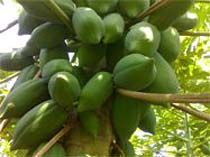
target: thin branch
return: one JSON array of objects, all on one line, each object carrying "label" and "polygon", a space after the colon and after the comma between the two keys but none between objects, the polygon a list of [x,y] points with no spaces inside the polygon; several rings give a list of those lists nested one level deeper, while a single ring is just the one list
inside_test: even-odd
[{"label": "thin branch", "polygon": [[67,125],[57,133],[45,146],[40,149],[40,151],[38,151],[35,155],[35,157],[42,157],[52,146],[58,142],[61,137],[62,137],[73,128],[71,127],[73,126]]},{"label": "thin branch", "polygon": [[47,6],[49,6],[51,10],[55,12],[55,13],[60,19],[67,27],[72,33],[73,30],[70,24],[71,22],[70,18],[69,18],[63,10],[58,6],[54,0],[48,0],[45,2]]},{"label": "thin branch", "polygon": [[7,25],[7,27],[1,30],[0,29],[0,33],[2,33],[8,30],[14,26],[18,23],[18,20],[15,20],[13,21]]},{"label": "thin branch", "polygon": [[5,119],[1,121],[3,122],[0,123],[0,132],[2,132],[6,127],[9,123],[11,121],[9,119]]},{"label": "thin branch", "polygon": [[210,103],[210,94],[165,94],[151,93],[147,93],[131,91],[123,89],[117,89],[117,92],[121,94],[122,95],[136,99],[153,103]]},{"label": "thin branch", "polygon": [[6,83],[12,79],[16,77],[20,74],[20,72],[16,72],[18,73],[15,73],[2,80],[0,80],[0,84],[2,84]]},{"label": "thin branch", "polygon": [[181,32],[180,35],[183,36],[191,36],[195,37],[204,36],[209,37],[210,36],[210,32],[194,32],[184,31],[186,32]]},{"label": "thin branch", "polygon": [[172,103],[171,106],[173,106],[175,108],[183,111],[200,119],[204,120],[208,122],[210,122],[210,115],[204,112],[198,111],[199,110],[194,110],[185,106],[185,105],[177,103]]}]

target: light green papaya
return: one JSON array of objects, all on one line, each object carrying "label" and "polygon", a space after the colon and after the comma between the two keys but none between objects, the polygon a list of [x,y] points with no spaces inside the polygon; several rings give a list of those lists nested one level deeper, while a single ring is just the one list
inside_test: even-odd
[{"label": "light green papaya", "polygon": [[106,58],[107,66],[108,70],[112,72],[116,64],[126,53],[126,51],[124,47],[124,38],[121,38],[123,39],[119,39],[121,40],[115,43],[111,44],[109,44],[107,45]]},{"label": "light green papaya", "polygon": [[[64,148],[60,143],[57,143],[53,145],[42,157],[65,157],[67,156],[66,152]],[[43,147],[44,147],[46,143],[42,143],[35,151],[30,153],[31,154],[27,156],[29,157],[35,157],[36,153]]]},{"label": "light green papaya", "polygon": [[104,0],[100,1],[96,0],[86,0],[87,5],[98,13],[101,14],[106,14],[111,11],[113,11],[116,7],[119,0]]},{"label": "light green papaya", "polygon": [[140,54],[132,54],[122,58],[116,65],[113,72],[114,78],[114,82],[116,86],[121,88],[138,91],[143,89],[149,86],[154,80],[156,76],[156,68],[154,63],[154,59],[149,58]]},{"label": "light green papaya", "polygon": [[70,72],[72,72],[72,68],[71,64],[68,60],[64,59],[55,59],[51,61],[50,61],[46,64],[45,64],[41,70],[42,77],[47,77],[45,78],[49,77],[58,72],[64,71],[72,73]]},{"label": "light green papaya", "polygon": [[18,31],[18,35],[32,34],[30,33],[38,26],[44,23],[44,21],[36,18],[30,15],[25,11],[23,10],[19,16],[18,21],[19,28]]},{"label": "light green papaya", "polygon": [[156,27],[146,22],[140,22],[133,26],[132,26],[130,30],[127,34],[125,38],[125,47],[128,51],[130,53],[139,53],[149,57],[152,57],[153,55],[157,50],[159,46],[160,40],[160,34]]},{"label": "light green papaya", "polygon": [[16,81],[15,82],[14,87],[13,85],[13,90],[23,83],[27,81],[32,80],[38,71],[39,69],[40,68],[35,65],[31,65],[27,67],[22,70],[19,75]]},{"label": "light green papaya", "polygon": [[26,57],[22,55],[21,54],[21,53],[17,51],[18,52],[5,53],[0,55],[0,68],[1,70],[10,71],[17,71],[21,70],[30,65],[34,63],[34,61],[32,57]]},{"label": "light green papaya", "polygon": [[24,47],[19,50],[19,52],[22,56],[29,57],[36,56],[40,54],[40,49],[35,46],[36,45],[30,44],[31,45],[27,44],[24,46]]},{"label": "light green papaya", "polygon": [[32,109],[28,112],[18,121],[14,131],[14,134],[12,139],[11,150],[22,149],[28,149],[37,146],[53,137],[63,126],[67,120],[68,116],[68,113],[61,107],[51,100],[42,103]]},{"label": "light green papaya", "polygon": [[83,67],[92,68],[96,67],[101,61],[105,55],[106,50],[105,46],[101,44],[97,45],[90,45],[84,44],[78,49],[77,54],[77,55],[79,62],[79,66]]},{"label": "light green papaya", "polygon": [[47,22],[43,24],[34,29],[31,35],[31,37],[27,43],[29,45],[33,45],[40,49],[43,48],[52,48],[58,46],[64,42],[64,40],[67,36],[67,32],[68,32],[65,26],[60,24],[55,24]]},{"label": "light green papaya", "polygon": [[185,14],[178,18],[174,21],[172,26],[178,30],[178,31],[182,31],[182,32],[187,30],[192,29],[198,24],[198,15],[195,13],[189,11],[185,13]]},{"label": "light green papaya", "polygon": [[139,128],[140,129],[146,132],[148,132],[152,134],[155,134],[156,122],[156,116],[153,109],[150,107],[150,108],[146,110],[141,120],[140,121],[138,126]]},{"label": "light green papaya", "polygon": [[87,7],[80,7],[76,9],[73,15],[72,20],[73,27],[77,36],[78,39],[85,43],[90,44],[98,44],[101,40],[104,34],[104,26],[103,21],[99,15],[92,9]]},{"label": "light green papaya", "polygon": [[117,136],[120,140],[121,145],[123,146],[128,140],[137,128],[140,120],[142,116],[143,116],[145,112],[149,107],[150,106],[138,100],[123,96],[118,94],[114,99],[112,106],[111,113],[112,111],[112,120],[114,131],[115,131]]},{"label": "light green papaya", "polygon": [[122,14],[123,14],[129,17],[130,18],[134,18],[141,13],[145,11],[149,8],[150,4],[150,0],[134,0],[130,1],[126,0],[119,0],[119,8]]},{"label": "light green papaya", "polygon": [[83,88],[79,99],[79,102],[77,110],[78,112],[82,112],[86,111],[95,110],[101,107],[109,97],[112,94],[113,90],[112,74],[111,74],[107,72],[98,72],[91,78]]},{"label": "light green papaya", "polygon": [[40,68],[43,68],[46,63],[52,60],[57,59],[64,59],[69,60],[69,58],[68,53],[67,53],[65,48],[61,46],[57,46],[59,47],[49,48],[47,48],[41,49],[39,57],[39,62]]},{"label": "light green papaya", "polygon": [[103,22],[104,22],[105,32],[103,40],[103,43],[108,44],[113,43],[117,41],[122,37],[124,30],[125,26],[125,22],[123,18],[120,14],[116,13],[111,13],[113,14],[108,14],[108,15],[104,17]]},{"label": "light green papaya", "polygon": [[194,2],[194,0],[168,0],[165,4],[160,7],[149,16],[149,22],[154,25],[157,26],[158,29],[162,31],[166,29],[170,26],[171,26],[173,22],[187,11]]},{"label": "light green papaya", "polygon": [[29,110],[43,101],[48,99],[49,97],[47,86],[47,82],[49,82],[45,79],[38,79],[34,80],[30,80],[22,84],[9,93],[2,103],[0,109],[0,117],[1,119],[10,118],[19,118]]},{"label": "light green papaya", "polygon": [[147,89],[145,89],[146,92],[159,93],[177,93],[179,88],[179,84],[178,80],[174,71],[167,61],[165,61],[163,57],[158,53],[155,53],[154,58],[155,60],[155,64],[157,69],[157,73],[156,77],[152,83],[151,84]]},{"label": "light green papaya", "polygon": [[[50,21],[54,23],[54,22],[58,23],[62,23],[61,19],[60,18],[53,9],[50,8],[49,2],[42,0],[37,1],[35,0],[17,0],[17,2],[21,4],[23,7],[30,15],[35,16],[35,17],[46,21]],[[67,16],[71,16],[76,7],[72,0],[54,0],[54,1],[58,6],[58,7],[62,9]]]},{"label": "light green papaya", "polygon": [[77,100],[80,94],[81,90],[80,84],[75,76],[67,72],[58,72],[51,77],[48,84],[48,88],[51,98],[55,101],[61,106],[67,110],[71,110],[73,106],[73,102]]},{"label": "light green papaya", "polygon": [[181,42],[180,40],[178,31],[174,28],[173,27],[169,27],[169,28],[162,32],[161,33],[161,39],[160,44],[158,50],[158,51],[164,58],[166,60],[170,63],[177,59],[178,55],[179,56],[181,49]]},{"label": "light green papaya", "polygon": [[100,127],[100,120],[96,112],[92,111],[85,111],[87,112],[83,112],[79,113],[79,119],[84,129],[90,134],[94,137],[97,137]]}]

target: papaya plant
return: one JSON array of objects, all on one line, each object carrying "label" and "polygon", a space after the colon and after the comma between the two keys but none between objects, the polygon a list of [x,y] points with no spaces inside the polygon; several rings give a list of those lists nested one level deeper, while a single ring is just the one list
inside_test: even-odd
[{"label": "papaya plant", "polygon": [[[191,78],[183,74],[193,71],[195,74],[202,71],[194,63],[193,57],[201,58],[201,54],[193,55],[187,61],[185,54],[190,52],[193,44],[198,44],[195,39],[180,38],[180,35],[192,35],[187,30],[196,30],[200,16],[194,11],[193,16],[188,16],[190,11],[196,10],[197,5],[194,0],[177,1],[171,0],[153,1],[147,0],[141,1],[135,0],[130,3],[124,0],[104,1],[98,2],[91,0],[46,0],[40,1],[16,0],[21,5],[23,10],[17,22],[19,29],[19,35],[30,34],[30,37],[25,46],[17,51],[0,55],[0,69],[9,72],[19,71],[19,76],[10,92],[4,95],[0,108],[0,117],[3,127],[7,129],[13,126],[10,151],[25,151],[26,156],[74,156],[136,156],[139,143],[138,137],[132,136],[137,128],[147,133],[155,134],[157,128],[160,132],[161,128],[165,132],[158,137],[151,137],[162,141],[162,145],[154,144],[153,148],[161,154],[165,150],[157,148],[170,142],[171,138],[164,138],[166,133],[176,134],[181,133],[166,130],[164,118],[171,118],[163,108],[175,113],[184,120],[183,126],[185,131],[185,137],[181,138],[186,144],[187,155],[192,154],[191,134],[188,113],[210,122],[210,116],[191,105],[190,108],[182,103],[210,103],[210,95],[195,95],[189,94],[192,84],[188,87],[186,80]],[[205,154],[208,154],[208,140],[195,147]],[[182,145],[180,145],[177,154],[183,156]],[[199,140],[209,133],[205,131]],[[180,116],[180,110],[187,113]],[[155,151],[148,155],[154,156]],[[191,90],[202,92],[205,90]],[[69,57],[70,52],[74,57]],[[177,120],[172,124],[176,125]]]}]

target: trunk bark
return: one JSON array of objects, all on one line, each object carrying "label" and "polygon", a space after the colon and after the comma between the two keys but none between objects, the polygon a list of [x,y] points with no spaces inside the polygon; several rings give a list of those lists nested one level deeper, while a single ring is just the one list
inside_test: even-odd
[{"label": "trunk bark", "polygon": [[84,128],[78,123],[75,128],[74,128],[66,135],[65,140],[65,145],[68,157],[69,156],[88,156],[86,155],[93,156],[110,156],[110,147],[113,140],[113,136],[111,123],[110,118],[109,111],[105,110],[100,114],[101,124],[99,133],[97,137],[96,138],[92,136],[84,130]]}]

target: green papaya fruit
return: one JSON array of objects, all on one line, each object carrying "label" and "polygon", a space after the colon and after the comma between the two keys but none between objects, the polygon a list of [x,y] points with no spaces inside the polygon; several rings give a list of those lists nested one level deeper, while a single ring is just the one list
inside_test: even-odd
[{"label": "green papaya fruit", "polygon": [[103,21],[101,18],[93,9],[85,7],[80,7],[76,9],[73,15],[72,20],[73,27],[78,38],[80,40],[85,43],[90,44],[98,44],[101,40],[104,34],[104,26]]},{"label": "green papaya fruit", "polygon": [[142,119],[140,121],[138,127],[142,130],[146,132],[148,132],[152,134],[155,134],[156,121],[156,117],[153,109],[150,107],[150,108],[146,110],[144,114]]},{"label": "green papaya fruit", "polygon": [[[35,147],[48,140],[60,130],[63,126],[67,120],[68,116],[68,113],[62,108],[53,101],[49,100],[42,103],[32,109],[28,112],[18,121],[14,131],[14,134],[12,139],[11,150],[22,149],[28,149],[32,147]],[[47,123],[47,128],[46,126]]]},{"label": "green papaya fruit", "polygon": [[85,111],[87,112],[83,112],[79,113],[79,119],[81,123],[85,130],[89,133],[94,137],[97,137],[100,127],[100,120],[96,113],[92,111]]},{"label": "green papaya fruit", "polygon": [[38,49],[35,45],[31,44],[30,45],[26,44],[24,47],[19,50],[19,53],[23,56],[29,57],[36,56],[40,54],[40,49]]},{"label": "green papaya fruit", "polygon": [[0,68],[1,70],[10,71],[17,71],[21,70],[30,65],[34,63],[34,61],[32,57],[26,57],[22,55],[21,54],[21,53],[17,51],[18,52],[5,53],[1,55],[0,56]]},{"label": "green papaya fruit", "polygon": [[149,86],[154,80],[156,76],[156,68],[154,63],[154,59],[149,58],[140,54],[132,54],[122,58],[116,65],[113,72],[114,78],[114,82],[117,87],[138,91],[143,89]]},{"label": "green papaya fruit", "polygon": [[108,44],[107,46],[106,57],[107,66],[108,70],[112,72],[116,64],[126,53],[126,51],[124,47],[124,38],[122,39],[121,40],[117,42],[112,44]]},{"label": "green papaya fruit", "polygon": [[65,49],[64,47],[60,46],[52,48],[47,48],[41,49],[39,57],[39,64],[41,69],[43,68],[46,63],[52,60],[57,59],[64,59],[69,60],[69,58],[68,54]]},{"label": "green papaya fruit", "polygon": [[70,72],[72,72],[72,68],[71,64],[68,60],[64,59],[55,59],[51,61],[50,61],[46,64],[45,64],[41,70],[42,77],[49,77],[58,72],[64,71],[72,73]]},{"label": "green papaya fruit", "polygon": [[160,34],[156,27],[146,22],[140,22],[133,26],[132,26],[130,30],[127,34],[125,38],[125,47],[128,51],[130,53],[139,53],[149,57],[153,56],[153,55],[157,50],[159,46],[160,40]]},{"label": "green papaya fruit", "polygon": [[135,155],[135,151],[133,146],[131,142],[127,141],[122,147],[123,153],[124,151],[124,156],[127,157],[134,157]]},{"label": "green papaya fruit", "polygon": [[181,49],[181,44],[179,36],[179,34],[175,28],[171,27],[169,27],[169,28],[162,32],[161,33],[161,39],[160,44],[158,50],[158,51],[164,58],[166,60],[170,63],[177,59],[178,55],[179,56]]},{"label": "green papaya fruit", "polygon": [[88,111],[97,109],[102,105],[103,105],[110,95],[112,94],[113,90],[112,74],[111,74],[107,72],[98,72],[91,78],[83,88],[80,96],[77,111],[80,112]]},{"label": "green papaya fruit", "polygon": [[113,14],[108,14],[108,15],[104,17],[103,22],[104,22],[105,32],[103,40],[103,43],[107,44],[116,42],[117,41],[122,37],[124,30],[125,26],[125,22],[123,18],[120,14],[116,13],[111,13]]},{"label": "green papaya fruit", "polygon": [[[49,2],[43,0],[39,1],[33,0],[17,0],[17,2],[21,4],[26,11],[31,15],[36,17],[37,18],[47,21],[49,21],[58,23],[62,23],[61,19],[60,18],[56,12],[52,9],[50,7]],[[54,0],[54,1],[61,10],[63,10],[66,15],[67,13],[67,16],[71,16],[76,7],[72,0]]]},{"label": "green papaya fruit", "polygon": [[[51,147],[42,157],[65,157],[67,156],[66,152],[64,148],[60,143],[57,143]],[[30,154],[32,155],[28,157],[35,157],[36,153],[43,147],[44,147],[46,143],[42,143],[35,151]]]},{"label": "green papaya fruit", "polygon": [[114,99],[112,106],[111,113],[112,111],[112,121],[114,130],[120,140],[121,145],[124,145],[134,132],[137,128],[140,120],[142,116],[143,116],[145,112],[149,107],[150,106],[138,100],[123,96],[118,94]]},{"label": "green papaya fruit", "polygon": [[45,79],[38,79],[34,80],[30,80],[22,84],[16,88],[5,98],[0,107],[0,117],[1,119],[10,118],[18,118],[20,117],[33,107],[45,100],[49,98],[47,86],[47,82],[49,82]]},{"label": "green papaya fruit", "polygon": [[51,77],[48,84],[48,88],[51,98],[55,101],[61,106],[67,110],[68,110],[72,109],[73,105],[73,102],[77,100],[80,94],[81,90],[80,85],[76,77],[73,75],[67,72],[58,72]]},{"label": "green papaya fruit", "polygon": [[130,1],[126,0],[119,0],[119,8],[122,14],[123,14],[129,17],[130,18],[134,18],[140,14],[141,13],[145,11],[149,8],[150,4],[150,0],[134,0]]},{"label": "green papaya fruit", "polygon": [[64,42],[64,40],[67,36],[67,32],[68,32],[65,26],[60,24],[53,24],[48,22],[41,25],[34,29],[31,35],[31,37],[27,43],[29,45],[33,45],[40,49],[43,48],[52,48],[58,46]]},{"label": "green papaya fruit", "polygon": [[30,15],[24,10],[23,10],[19,16],[18,21],[19,28],[18,33],[18,35],[32,34],[30,33],[38,26],[44,23],[44,21],[36,18]]},{"label": "green papaya fruit", "polygon": [[106,49],[104,45],[101,44],[97,45],[90,45],[84,44],[78,49],[77,54],[77,55],[79,62],[79,66],[83,67],[92,68],[96,67],[102,60],[105,55],[105,53]]},{"label": "green papaya fruit", "polygon": [[175,20],[186,12],[194,2],[194,0],[168,0],[165,4],[160,7],[149,16],[149,22],[154,25],[157,26],[158,29],[162,31],[166,29],[170,26],[172,25],[172,24]]},{"label": "green papaya fruit", "polygon": [[106,14],[111,11],[113,11],[116,7],[119,0],[105,0],[101,1],[95,0],[86,0],[87,5],[91,8],[94,9],[97,13],[102,14]]},{"label": "green papaya fruit", "polygon": [[13,85],[13,90],[23,83],[27,81],[32,80],[38,71],[39,69],[40,68],[34,65],[31,65],[27,67],[22,70],[19,75],[16,81],[15,82],[14,87]]},{"label": "green papaya fruit", "polygon": [[182,32],[187,30],[192,29],[198,24],[198,15],[195,13],[189,11],[185,13],[185,14],[178,18],[174,21],[172,26],[177,29],[177,30]]},{"label": "green papaya fruit", "polygon": [[155,63],[157,70],[157,74],[155,79],[154,80],[147,89],[145,89],[146,92],[159,93],[177,93],[179,88],[179,83],[175,73],[171,66],[169,65],[167,61],[165,61],[163,57],[158,53],[155,53],[154,58],[155,59]]}]

